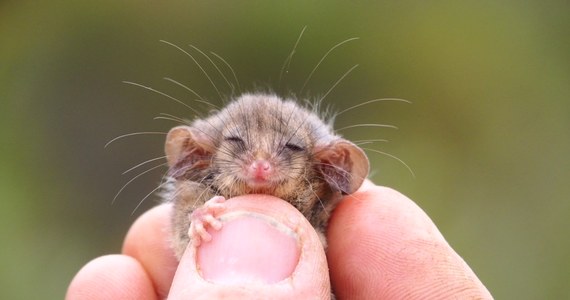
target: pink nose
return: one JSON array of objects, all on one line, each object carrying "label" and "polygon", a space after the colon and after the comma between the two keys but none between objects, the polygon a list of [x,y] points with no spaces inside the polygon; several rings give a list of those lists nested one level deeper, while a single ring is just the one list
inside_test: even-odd
[{"label": "pink nose", "polygon": [[264,179],[271,174],[272,170],[271,164],[266,160],[264,159],[256,159],[250,166],[250,171],[253,176],[260,179]]}]

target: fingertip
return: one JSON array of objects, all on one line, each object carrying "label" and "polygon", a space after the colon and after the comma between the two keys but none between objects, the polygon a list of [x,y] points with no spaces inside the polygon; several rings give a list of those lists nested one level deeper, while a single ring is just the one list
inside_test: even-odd
[{"label": "fingertip", "polygon": [[235,299],[267,298],[276,299],[289,299],[299,295],[303,298],[308,295],[312,299],[316,299],[315,295],[330,295],[328,273],[324,252],[317,235],[308,223],[297,210],[282,200],[266,195],[250,195],[228,199],[226,213],[220,215],[223,225],[219,231],[210,230],[212,241],[201,243],[200,247],[189,246],[182,258],[172,285],[170,297],[176,298],[201,296],[212,299],[222,295]]},{"label": "fingertip", "polygon": [[171,246],[170,241],[171,232],[170,221],[172,206],[168,204],[163,204],[153,208],[142,215],[136,220],[128,232],[123,245],[123,253],[136,259],[143,267],[155,285],[159,296],[163,297],[167,295],[172,282],[178,263]]},{"label": "fingertip", "polygon": [[242,281],[246,283],[251,281],[269,283],[276,283],[290,276],[298,263],[300,252],[298,244],[298,235],[288,228],[282,225],[275,219],[265,215],[248,212],[234,214],[232,217],[225,216],[224,230],[213,231],[210,241],[197,249],[197,261],[203,277],[209,281],[218,283],[235,282]]},{"label": "fingertip", "polygon": [[[123,253],[135,253],[139,251],[138,249],[142,244],[146,245],[151,241],[156,241],[156,238],[160,236],[167,236],[170,232],[170,215],[172,210],[172,206],[168,204],[163,204],[152,208],[143,214],[133,223],[126,236],[122,249]],[[162,242],[158,244],[154,243],[152,250],[157,250],[157,247],[162,249],[164,245]]]},{"label": "fingertip", "polygon": [[374,298],[428,297],[442,298],[453,295],[471,296],[475,294],[485,299],[491,296],[472,271],[457,253],[451,248],[427,214],[410,199],[393,189],[367,184],[363,188],[341,202],[333,214],[329,226],[329,244],[328,253],[332,284],[339,298],[357,299]]},{"label": "fingertip", "polygon": [[109,255],[96,258],[87,264],[76,274],[67,290],[66,299],[127,299],[158,299],[151,280],[140,263],[131,257],[123,255]]}]

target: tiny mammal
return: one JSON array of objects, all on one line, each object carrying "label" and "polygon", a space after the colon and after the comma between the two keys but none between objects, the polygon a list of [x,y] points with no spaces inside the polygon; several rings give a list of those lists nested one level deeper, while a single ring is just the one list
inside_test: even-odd
[{"label": "tiny mammal", "polygon": [[315,111],[292,100],[265,93],[252,93],[239,96],[222,109],[205,118],[195,120],[187,125],[178,126],[170,130],[166,138],[165,149],[169,170],[163,199],[174,204],[173,223],[173,248],[179,259],[190,242],[196,247],[211,238],[207,231],[208,227],[219,231],[222,225],[215,217],[224,209],[224,199],[246,194],[269,194],[280,198],[292,204],[309,220],[320,236],[326,249],[325,231],[331,212],[344,194],[350,194],[358,189],[369,172],[369,161],[363,150],[351,142],[335,134],[331,125],[322,120]]}]

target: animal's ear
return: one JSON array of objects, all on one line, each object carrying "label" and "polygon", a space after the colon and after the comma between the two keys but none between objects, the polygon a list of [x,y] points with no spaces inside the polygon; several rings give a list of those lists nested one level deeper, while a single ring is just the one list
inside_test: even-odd
[{"label": "animal's ear", "polygon": [[368,176],[369,168],[369,162],[367,157],[363,150],[354,144],[344,139],[340,139],[326,146],[316,148],[316,159],[320,162],[318,166],[325,179],[333,189],[337,188],[344,194],[349,194],[354,192],[360,187],[364,180]]},{"label": "animal's ear", "polygon": [[214,147],[210,138],[200,131],[188,126],[178,126],[171,129],[167,136],[165,146],[165,151],[168,164],[170,168],[174,168],[178,164],[182,162],[188,162],[192,164],[196,162],[210,157]]}]

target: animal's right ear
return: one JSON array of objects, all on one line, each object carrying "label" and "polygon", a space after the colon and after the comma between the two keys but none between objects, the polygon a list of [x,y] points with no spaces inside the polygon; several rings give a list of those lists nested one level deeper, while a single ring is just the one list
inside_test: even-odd
[{"label": "animal's right ear", "polygon": [[167,136],[165,144],[165,151],[168,164],[170,168],[172,168],[182,161],[186,161],[192,164],[211,156],[214,147],[211,142],[210,138],[200,131],[188,126],[178,126],[171,129]]}]

